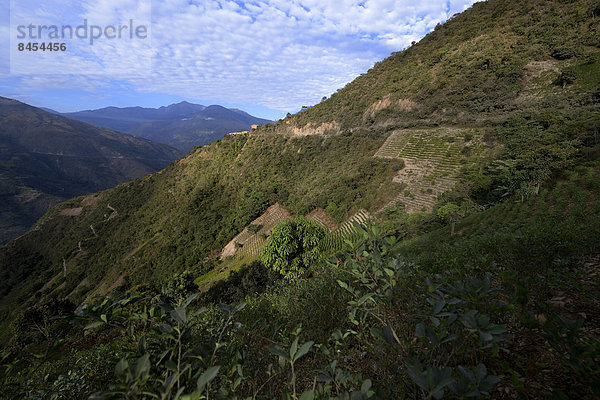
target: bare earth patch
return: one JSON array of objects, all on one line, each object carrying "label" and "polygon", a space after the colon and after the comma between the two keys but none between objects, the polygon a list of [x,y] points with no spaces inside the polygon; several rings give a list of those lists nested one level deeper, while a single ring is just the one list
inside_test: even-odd
[{"label": "bare earth patch", "polygon": [[330,231],[332,231],[336,229],[338,225],[329,217],[325,210],[321,208],[317,208],[306,215],[307,219],[313,220],[320,224],[324,226]]},{"label": "bare earth patch", "polygon": [[70,217],[78,216],[82,213],[83,207],[79,207],[75,208],[69,208],[61,210],[59,214],[63,216],[72,216]]},{"label": "bare earth patch", "polygon": [[340,124],[336,121],[332,121],[330,122],[325,122],[320,125],[316,126],[311,123],[309,123],[303,127],[288,127],[288,131],[295,136],[300,136],[323,135],[332,135],[339,134],[340,130]]},{"label": "bare earth patch", "polygon": [[381,99],[375,102],[370,106],[367,109],[363,114],[363,121],[365,121],[369,118],[373,118],[379,111],[389,108],[392,108],[398,111],[410,111],[418,107],[417,103],[410,99],[405,98],[392,100],[391,96],[392,95],[388,94]]}]

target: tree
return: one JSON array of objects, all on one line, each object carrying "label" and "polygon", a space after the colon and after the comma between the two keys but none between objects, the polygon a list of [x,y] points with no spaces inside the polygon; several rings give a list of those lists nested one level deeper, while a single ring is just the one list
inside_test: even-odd
[{"label": "tree", "polygon": [[459,206],[453,203],[447,203],[441,207],[437,211],[437,216],[440,218],[449,222],[451,226],[451,236],[453,236],[455,232],[455,224],[458,218],[459,218],[460,208]]},{"label": "tree", "polygon": [[191,271],[186,270],[171,277],[165,286],[162,288],[161,293],[166,302],[179,305],[182,304],[185,299],[198,290],[198,286],[194,281],[195,276]]},{"label": "tree", "polygon": [[318,247],[319,242],[325,236],[326,232],[324,228],[315,222],[302,217],[299,217],[293,220],[285,220],[274,227],[266,243],[261,251],[261,260],[266,267],[278,272],[289,280],[305,272],[308,267],[319,259],[320,255]]},{"label": "tree", "polygon": [[62,337],[65,331],[69,329],[69,324],[61,317],[72,314],[76,306],[68,300],[60,299],[53,299],[43,304],[37,304],[27,308],[20,313],[12,324],[14,332],[14,344],[18,346],[23,346],[32,343],[40,343],[45,340],[52,340]]}]

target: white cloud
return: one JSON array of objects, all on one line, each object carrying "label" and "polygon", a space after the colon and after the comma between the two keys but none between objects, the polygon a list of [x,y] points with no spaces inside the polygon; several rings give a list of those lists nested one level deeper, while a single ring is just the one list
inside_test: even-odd
[{"label": "white cloud", "polygon": [[[100,41],[92,46],[78,46],[66,75],[43,78],[30,70],[21,82],[27,90],[37,85],[56,85],[102,91],[103,83],[100,78],[85,79],[92,72],[99,72],[112,79],[122,79],[141,92],[162,92],[193,99],[198,98],[231,103],[252,103],[287,111],[298,109],[302,105],[315,103],[324,95],[329,95],[393,51],[399,50],[422,37],[437,24],[472,4],[472,0],[431,1],[381,0],[260,0],[246,3],[230,0],[166,0],[152,2],[151,49],[142,41]],[[143,23],[150,17],[149,0],[86,0],[77,2],[68,17],[80,21],[84,18],[95,24],[106,25],[132,14]],[[47,7],[40,6],[31,8],[41,21],[56,18]],[[19,0],[21,12],[27,9],[27,3],[38,4],[30,0]],[[152,67],[142,61],[152,57]]]}]

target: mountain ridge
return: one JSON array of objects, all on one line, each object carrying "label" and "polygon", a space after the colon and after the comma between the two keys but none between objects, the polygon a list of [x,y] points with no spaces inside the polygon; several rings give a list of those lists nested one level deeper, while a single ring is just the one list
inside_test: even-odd
[{"label": "mountain ridge", "polygon": [[[223,369],[206,393],[231,395],[231,371],[253,371],[237,389],[241,397],[288,395],[294,384],[310,398],[312,390],[328,391],[316,383],[315,370],[333,383],[337,376],[351,376],[339,393],[383,398],[488,395],[494,398],[593,397],[597,372],[599,311],[597,274],[600,236],[600,134],[600,48],[597,1],[488,0],[456,16],[410,48],[392,55],[321,103],[280,121],[197,148],[161,171],[90,196],[74,198],[55,206],[31,231],[0,249],[0,316],[18,331],[29,312],[59,300],[91,310],[84,340],[80,331],[72,332],[71,353],[56,355],[62,361],[90,352],[101,360],[84,364],[111,377],[82,376],[93,391],[122,383],[132,375],[126,367],[123,382],[113,377],[114,364],[105,363],[106,348],[114,351],[122,366],[144,365],[150,359],[157,394],[176,367],[160,364],[171,351],[146,346],[146,335],[170,347],[177,339],[166,339],[169,317],[183,327],[187,301],[208,306],[193,324],[192,342],[183,350],[208,347]],[[322,260],[290,280],[272,276],[274,265],[259,255],[275,222],[308,215],[338,227],[317,242]],[[140,318],[128,327],[152,324],[149,309],[157,301],[171,302],[159,322],[132,340],[118,321]],[[53,344],[22,329],[33,360],[40,343]],[[48,392],[53,378],[45,381],[16,377]],[[308,350],[315,342],[320,346],[301,360],[293,358],[299,348]],[[7,327],[0,334],[18,344],[23,340]],[[38,366],[22,367],[28,377],[37,377]],[[200,363],[191,386],[209,365]],[[56,366],[51,360],[39,362],[49,369]],[[226,347],[219,344],[224,336],[232,337]],[[238,307],[215,304],[242,301]],[[330,398],[340,395],[332,390],[321,397]]]},{"label": "mountain ridge", "polygon": [[182,155],[177,150],[142,139],[99,128],[36,108],[12,99],[0,98],[0,145],[2,149],[0,174],[3,182],[2,233],[0,242],[4,242],[27,229],[53,205],[74,196],[90,193],[111,187],[121,182],[139,177],[162,168]]},{"label": "mountain ridge", "polygon": [[231,132],[249,130],[252,125],[260,125],[271,121],[253,116],[241,110],[231,110],[218,105],[205,106],[182,101],[182,102],[156,108],[130,107],[121,108],[117,107],[109,107],[93,110],[85,110],[77,112],[62,114],[68,117],[95,125],[105,127],[175,147],[184,152],[191,150],[195,146],[201,146],[222,138],[227,133]]},{"label": "mountain ridge", "polygon": [[[464,147],[464,153],[451,154],[454,175],[474,160],[477,164],[486,165],[496,158],[513,128],[525,137],[526,132],[546,131],[560,140],[560,119],[553,119],[539,110],[539,98],[547,98],[541,108],[555,107],[554,115],[565,115],[578,121],[594,121],[594,102],[581,111],[571,112],[595,90],[594,80],[583,79],[563,88],[555,83],[563,70],[587,68],[589,55],[598,53],[597,47],[582,47],[582,55],[568,60],[556,60],[557,68],[545,70],[534,80],[523,79],[528,70],[526,66],[540,58],[551,60],[555,42],[572,43],[592,29],[588,17],[566,12],[558,14],[559,3],[542,7],[542,3],[519,5],[519,9],[529,8],[525,15],[536,15],[540,9],[551,19],[573,18],[582,29],[538,38],[532,45],[521,49],[521,59],[516,61],[511,46],[500,45],[503,52],[488,60],[492,51],[486,48],[466,58],[461,49],[468,43],[504,43],[505,28],[497,23],[485,29],[458,24],[479,14],[481,27],[493,15],[502,15],[508,22],[514,13],[504,0],[475,5],[466,15],[458,16],[441,26],[416,45],[377,64],[372,70],[321,103],[278,122],[264,125],[246,136],[238,135],[196,150],[166,170],[109,192],[126,203],[127,191],[147,193],[145,210],[149,213],[133,220],[162,237],[161,241],[153,240],[155,248],[131,271],[153,263],[150,254],[161,254],[161,258],[173,260],[154,276],[140,275],[136,278],[158,282],[160,277],[194,265],[221,248],[270,205],[278,202],[294,215],[304,215],[316,208],[324,208],[338,224],[362,208],[372,213],[395,201],[415,199],[415,211],[419,211],[419,199],[426,195],[430,206],[441,192],[434,188],[429,194],[427,186],[416,186],[414,194],[406,186],[410,183],[394,177],[403,172],[402,148],[392,157],[374,157],[393,132],[421,128],[434,132],[438,127],[451,126],[453,134],[443,134],[436,140],[422,135],[413,139],[445,155],[437,146],[456,143]],[[414,84],[423,80],[422,68],[436,68],[438,86],[426,104],[417,96],[425,93]],[[444,186],[446,172],[441,165],[422,181]],[[474,128],[479,145],[490,148],[490,153],[478,159],[470,142]],[[446,93],[458,84],[464,84],[464,90],[450,96],[458,109],[449,108]],[[515,106],[514,98],[535,92],[538,100]],[[413,100],[394,89],[404,81],[408,90],[417,87]],[[457,31],[457,41],[436,42],[432,38],[448,35],[449,31]],[[490,67],[460,70],[455,65],[460,59],[469,65],[490,65]],[[111,250],[109,254],[127,253],[141,244],[132,238],[131,249]],[[189,213],[204,213],[198,221],[180,218]],[[447,56],[441,58],[428,47],[446,48]],[[494,89],[487,93],[473,86],[482,82]],[[171,217],[168,223],[153,208],[164,209]],[[171,223],[178,227],[180,234],[164,232]],[[586,135],[592,125],[586,122],[577,135]],[[534,36],[525,31],[518,38],[526,43]],[[598,75],[598,60],[592,58],[592,73]],[[536,33],[538,24],[526,25],[527,17],[521,24]],[[149,187],[149,181],[164,189],[159,194]],[[185,244],[199,242],[196,249],[186,249]],[[331,113],[333,103],[340,110],[334,117]],[[512,151],[519,156],[529,145]],[[356,89],[371,86],[375,93]],[[454,176],[452,185],[460,184],[461,179]],[[477,178],[486,182],[491,178],[482,176]],[[514,40],[512,27],[508,36]],[[505,63],[495,63],[507,56]],[[141,207],[139,196],[134,203]],[[472,31],[481,32],[472,38]],[[421,64],[411,62],[421,58]],[[405,156],[413,156],[407,149]],[[154,226],[151,221],[162,221]]]}]

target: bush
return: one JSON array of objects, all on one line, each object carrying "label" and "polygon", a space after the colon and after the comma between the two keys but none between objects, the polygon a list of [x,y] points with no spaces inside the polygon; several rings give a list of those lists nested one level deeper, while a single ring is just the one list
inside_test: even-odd
[{"label": "bush", "polygon": [[270,269],[279,273],[289,279],[301,274],[319,259],[320,255],[318,247],[320,240],[324,238],[326,233],[325,229],[314,221],[299,217],[293,220],[287,220],[282,222],[273,228],[272,233],[261,251],[261,259],[265,266]]},{"label": "bush", "polygon": [[248,231],[251,233],[257,233],[261,230],[263,226],[259,224],[252,224],[248,225]]},{"label": "bush", "polygon": [[560,47],[562,48],[557,48],[552,51],[551,56],[556,59],[560,60],[564,60],[569,59],[575,56],[575,52],[572,48],[566,47]]},{"label": "bush", "polygon": [[242,267],[239,271],[233,271],[227,279],[216,282],[202,297],[203,301],[216,304],[223,303],[229,304],[241,301],[248,295],[256,295],[264,291],[264,289],[274,281],[276,277],[271,275],[260,261],[255,261],[250,264]]},{"label": "bush", "polygon": [[166,302],[173,304],[180,304],[189,296],[198,290],[198,286],[194,281],[195,276],[193,275],[191,271],[186,270],[181,273],[174,275],[161,290],[161,294]]},{"label": "bush", "polygon": [[571,71],[563,71],[557,79],[556,83],[564,87],[569,84],[570,84],[574,83],[577,78],[577,76],[575,72]]}]

